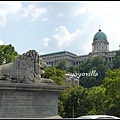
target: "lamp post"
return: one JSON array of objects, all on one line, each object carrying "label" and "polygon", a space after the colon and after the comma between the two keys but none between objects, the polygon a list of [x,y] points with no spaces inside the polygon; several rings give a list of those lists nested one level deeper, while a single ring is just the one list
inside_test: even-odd
[{"label": "lamp post", "polygon": [[74,106],[72,106],[72,115],[74,119]]}]

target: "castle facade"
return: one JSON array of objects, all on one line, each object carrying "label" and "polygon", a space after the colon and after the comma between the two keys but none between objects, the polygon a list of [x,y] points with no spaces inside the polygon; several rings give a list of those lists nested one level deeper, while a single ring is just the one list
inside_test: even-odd
[{"label": "castle facade", "polygon": [[47,67],[53,66],[57,66],[61,60],[65,60],[67,61],[66,66],[69,67],[74,65],[78,65],[83,63],[86,59],[93,57],[99,56],[104,60],[108,60],[106,61],[112,62],[114,58],[116,55],[116,53],[118,50],[109,51],[109,42],[108,42],[106,34],[99,29],[97,33],[94,35],[93,39],[92,48],[92,52],[90,52],[86,55],[77,56],[77,55],[68,51],[62,51],[48,54],[40,55],[41,59],[42,57],[43,59],[47,64]]}]

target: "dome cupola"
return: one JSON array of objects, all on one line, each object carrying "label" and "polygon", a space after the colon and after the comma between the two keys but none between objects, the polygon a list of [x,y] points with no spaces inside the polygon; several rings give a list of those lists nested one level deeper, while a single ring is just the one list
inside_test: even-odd
[{"label": "dome cupola", "polygon": [[102,29],[97,30],[99,31],[94,35],[93,41],[99,40],[103,40],[107,41],[107,37],[105,33],[100,30]]},{"label": "dome cupola", "polygon": [[98,31],[94,36],[93,39],[92,48],[92,52],[102,52],[109,51],[109,43],[107,39],[107,37],[105,33],[101,31],[100,27]]}]

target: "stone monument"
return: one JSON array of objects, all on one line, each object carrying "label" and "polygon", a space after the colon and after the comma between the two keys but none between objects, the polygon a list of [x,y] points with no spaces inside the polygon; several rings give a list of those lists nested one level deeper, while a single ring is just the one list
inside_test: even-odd
[{"label": "stone monument", "polygon": [[29,51],[19,56],[14,62],[6,64],[0,66],[0,118],[45,118],[58,115],[58,96],[59,92],[62,92],[65,88],[65,86],[59,86],[51,79],[42,78],[41,76],[44,72],[44,68],[46,67],[46,63],[45,62],[39,55],[35,50],[29,50]]}]

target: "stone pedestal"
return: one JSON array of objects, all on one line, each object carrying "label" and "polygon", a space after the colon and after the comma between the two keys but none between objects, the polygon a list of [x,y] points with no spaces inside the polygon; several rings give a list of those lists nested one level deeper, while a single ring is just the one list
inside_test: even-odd
[{"label": "stone pedestal", "polygon": [[41,83],[42,84],[31,84],[13,83],[1,83],[0,86],[0,118],[44,118],[52,116],[58,115],[58,93],[63,91],[65,88],[64,86],[60,86],[52,84],[53,85]]}]

